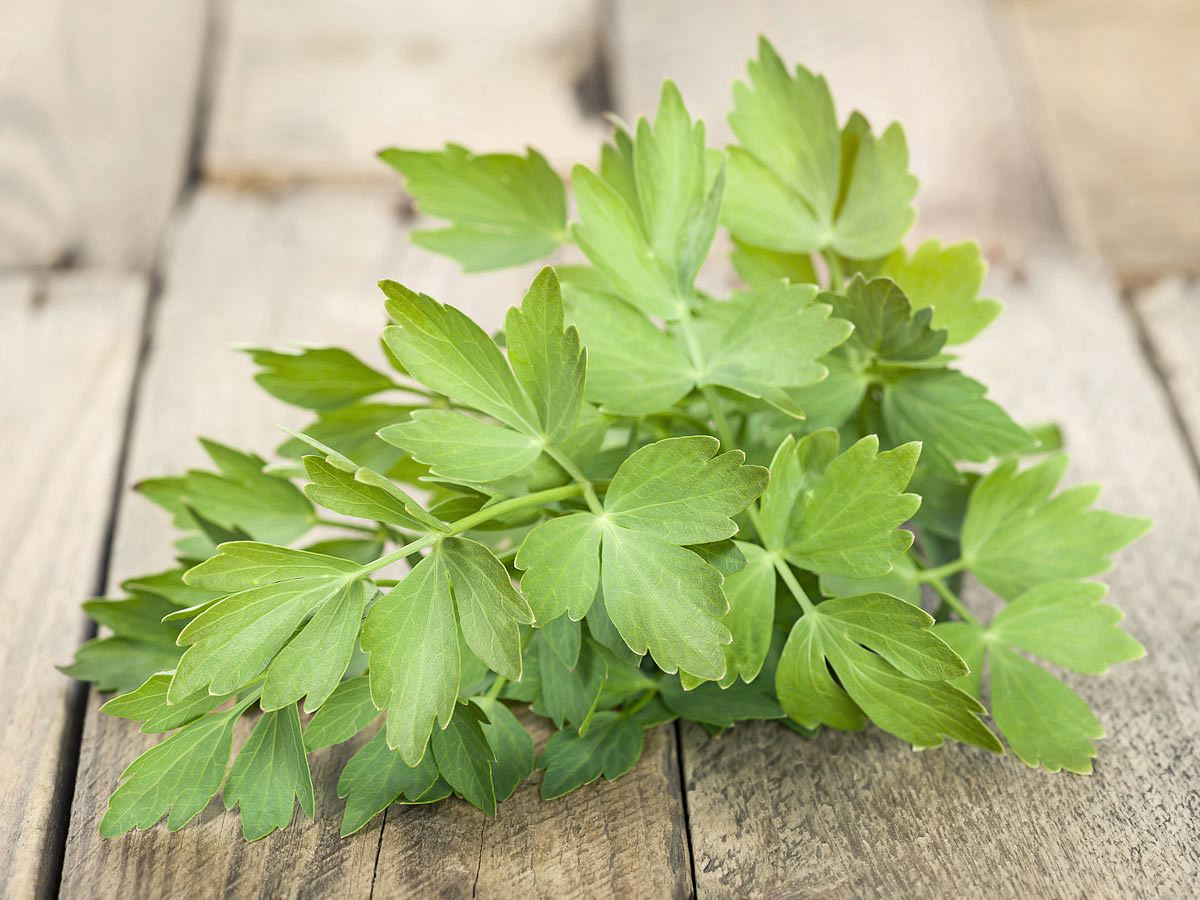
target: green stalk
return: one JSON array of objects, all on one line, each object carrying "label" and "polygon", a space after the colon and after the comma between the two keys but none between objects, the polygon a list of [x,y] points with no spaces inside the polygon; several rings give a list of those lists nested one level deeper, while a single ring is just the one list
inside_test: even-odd
[{"label": "green stalk", "polygon": [[918,572],[916,577],[918,581],[931,583],[962,571],[966,569],[968,565],[964,559],[960,558],[949,563],[942,565],[925,569]]},{"label": "green stalk", "polygon": [[774,558],[774,566],[806,615],[815,612],[815,606],[808,597],[806,593],[785,561],[779,558]]},{"label": "green stalk", "polygon": [[[920,579],[929,584],[945,603],[965,621],[976,625],[980,624],[979,620],[968,610],[963,602],[945,583],[941,578],[924,578]],[[924,575],[933,570],[928,570]]]}]

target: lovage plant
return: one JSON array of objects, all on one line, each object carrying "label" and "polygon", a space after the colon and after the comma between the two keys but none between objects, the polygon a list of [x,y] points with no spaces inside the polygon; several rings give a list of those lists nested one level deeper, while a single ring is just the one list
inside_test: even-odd
[{"label": "lovage plant", "polygon": [[[253,840],[315,811],[308,755],[351,740],[357,748],[339,776],[347,835],[393,803],[430,803],[456,794],[489,813],[538,767],[545,799],[630,771],[640,757],[645,729],[680,718],[717,734],[743,719],[772,719],[802,735],[874,725],[919,749],[959,740],[1051,769],[1088,773],[1102,726],[1083,700],[1044,665],[1094,675],[1143,653],[1093,579],[1148,523],[1094,509],[1096,487],[1057,488],[1066,464],[1049,431],[1027,432],[956,366],[950,349],[980,334],[1001,310],[979,294],[985,269],[975,244],[901,246],[915,216],[904,132],[894,123],[878,135],[857,112],[840,125],[825,81],[800,67],[790,72],[767,43],[734,91],[734,146],[715,151],[669,81],[654,121],[615,127],[597,168],[571,172],[579,218],[570,221],[565,186],[539,153],[476,155],[461,147],[383,152],[423,211],[448,223],[413,239],[475,271],[531,263],[573,244],[586,264],[543,268],[495,340],[455,308],[394,281],[385,281],[387,372],[339,349],[251,350],[262,388],[316,418],[280,448],[281,464],[205,440],[215,469],[142,482],[138,490],[170,513],[181,532],[179,567],[124,582],[125,598],[90,600],[84,609],[112,633],[84,645],[68,672],[117,693],[102,709],[167,737],[127,766],[111,798],[101,832],[187,824],[220,791]],[[721,298],[695,286],[722,225],[742,287]],[[967,608],[960,589],[965,575],[1003,602],[989,622]],[[233,756],[235,725],[246,716],[248,735]],[[550,733],[539,756],[526,725]]]}]

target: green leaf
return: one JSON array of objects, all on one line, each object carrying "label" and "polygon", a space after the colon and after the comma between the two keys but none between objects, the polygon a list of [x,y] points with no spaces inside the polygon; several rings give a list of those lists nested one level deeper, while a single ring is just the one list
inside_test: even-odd
[{"label": "green leaf", "polygon": [[165,814],[170,831],[179,830],[199,814],[216,794],[224,778],[232,746],[233,727],[244,707],[237,707],[229,712],[207,715],[185,726],[165,740],[144,752],[122,772],[119,785],[109,799],[108,806],[99,828],[102,837],[114,837],[134,829],[144,830],[154,826]]},{"label": "green leaf", "polygon": [[337,348],[320,348],[310,347],[294,352],[282,352],[261,348],[249,348],[245,350],[262,371],[255,375],[255,381],[269,393],[286,403],[314,410],[322,410],[338,408],[396,386],[391,378],[375,370],[347,351]]},{"label": "green leaf", "polygon": [[340,576],[353,576],[359,573],[360,565],[334,556],[255,542],[242,541],[222,544],[218,554],[187,571],[183,577],[189,586],[224,593],[229,593],[295,579],[325,578],[334,580]]},{"label": "green leaf", "polygon": [[441,410],[421,410],[414,413],[410,420],[390,426],[380,431],[380,438],[412,454],[415,459],[428,465],[435,475],[477,483],[495,481],[526,470],[541,454],[543,445],[537,438],[479,420],[463,413]]},{"label": "green leaf", "polygon": [[416,564],[410,574],[372,608],[364,624],[360,641],[370,660],[370,687],[375,706],[387,710],[387,745],[397,750],[406,765],[415,766],[422,760],[435,720],[445,729],[454,713],[460,678],[458,634],[454,605],[443,555],[436,550]]},{"label": "green leaf", "polygon": [[468,710],[468,706],[458,705],[448,726],[434,733],[431,743],[432,754],[442,778],[469,802],[489,815],[495,815],[497,800],[492,771],[495,754],[484,735],[480,722]]},{"label": "green leaf", "polygon": [[764,540],[768,549],[780,549],[792,563],[816,573],[861,578],[887,574],[894,560],[912,546],[912,533],[897,528],[914,514],[921,501],[916,495],[902,493],[915,467],[920,447],[910,443],[879,454],[877,437],[870,434],[836,457],[837,433],[824,429],[795,442],[790,437],[782,443],[771,466],[771,482],[762,499]]},{"label": "green leaf", "polygon": [[329,510],[351,516],[418,530],[428,529],[427,515],[419,518],[411,512],[416,502],[387,479],[369,469],[340,465],[331,457],[306,456],[303,461],[311,483],[303,490],[309,499]]},{"label": "green leaf", "polygon": [[510,797],[516,789],[534,771],[535,755],[533,739],[506,705],[497,700],[486,697],[476,697],[473,701],[487,715],[488,723],[481,725],[484,736],[496,760],[493,766],[492,775],[496,800],[502,801]]},{"label": "green leaf", "polygon": [[[594,652],[589,642],[583,642],[576,663],[567,665],[556,651],[552,642],[540,633],[536,643],[540,683],[540,694],[533,707],[535,713],[552,719],[559,729],[568,724],[579,730],[584,730],[598,703],[606,674],[604,658]],[[578,631],[578,624],[568,623]],[[569,620],[559,619],[565,624]]]},{"label": "green leaf", "polygon": [[359,831],[379,813],[395,802],[405,798],[415,802],[429,791],[438,779],[438,771],[431,755],[425,755],[416,766],[408,767],[399,753],[388,746],[385,731],[381,730],[350,758],[341,773],[337,787],[337,796],[346,800],[340,833],[344,837]]},{"label": "green leaf", "polygon": [[947,344],[961,344],[973,338],[988,326],[1001,312],[1002,304],[996,300],[978,298],[986,273],[986,264],[982,261],[979,246],[972,241],[944,246],[937,240],[927,240],[909,257],[902,247],[886,260],[882,273],[895,281],[908,297],[915,310],[931,306],[933,312],[932,327],[947,330]]},{"label": "green leaf", "polygon": [[541,271],[524,297],[520,308],[510,308],[507,315],[505,332],[510,365],[534,405],[546,439],[553,444],[561,443],[574,431],[583,399],[586,369],[586,355],[581,349],[579,335],[574,327],[564,328],[564,309],[560,285],[554,269],[547,267]]},{"label": "green leaf", "polygon": [[182,652],[176,647],[118,637],[105,637],[88,640],[78,648],[73,662],[60,668],[64,675],[94,684],[97,690],[127,692],[134,690],[154,673],[174,669]]},{"label": "green leaf", "polygon": [[308,723],[304,733],[305,747],[311,752],[346,741],[363,730],[380,715],[372,700],[368,675],[360,675],[341,682]]},{"label": "green leaf", "polygon": [[311,820],[315,811],[314,789],[301,733],[298,709],[294,705],[263,714],[240,751],[229,773],[223,794],[226,810],[239,806],[243,835],[247,841],[258,840],[276,830],[286,828],[292,821],[295,801]]},{"label": "green leaf", "polygon": [[640,448],[624,461],[612,480],[605,498],[605,511],[612,523],[623,528],[651,532],[663,540],[682,545],[697,544],[729,538],[737,532],[737,526],[731,517],[741,511],[761,493],[767,484],[767,471],[760,467],[744,465],[745,454],[736,450],[718,454],[720,442],[709,435],[665,439]]},{"label": "green leaf", "polygon": [[176,607],[191,607],[217,598],[220,593],[199,589],[183,582],[183,576],[187,570],[181,568],[175,568],[158,573],[127,579],[121,583],[121,588],[132,595],[143,594],[152,594],[168,601]]},{"label": "green leaf", "polygon": [[161,733],[174,730],[204,715],[223,702],[227,697],[210,695],[207,691],[200,691],[177,703],[168,704],[167,692],[171,679],[170,673],[155,673],[133,690],[112,698],[101,707],[101,711],[113,717],[130,719],[141,723],[140,731],[145,734]]},{"label": "green leaf", "polygon": [[384,329],[384,340],[387,346],[413,376],[435,391],[493,417],[523,433],[536,436],[539,432],[536,413],[497,345],[480,327],[458,310],[441,304],[426,295],[416,293],[395,282],[385,281],[380,284],[387,298],[387,312],[394,324]]},{"label": "green leaf", "polygon": [[1019,473],[1015,459],[1005,462],[976,484],[970,497],[962,534],[962,557],[975,576],[996,593],[1009,599],[1036,585],[1052,580],[1084,578],[1100,574],[1111,568],[1111,555],[1144,534],[1151,527],[1147,519],[1123,516],[1091,508],[1100,493],[1097,485],[1078,486],[1051,496],[1065,469],[1066,457],[1057,454]]},{"label": "green leaf", "polygon": [[551,519],[537,526],[524,539],[515,558],[515,566],[522,571],[521,588],[532,608],[537,622],[544,624],[554,620],[566,613],[574,620],[580,620],[592,606],[600,581],[599,558],[602,530],[595,516],[583,512]]},{"label": "green leaf", "polygon": [[986,387],[953,369],[906,372],[886,385],[883,395],[883,414],[888,433],[895,442],[923,440],[951,461],[981,462],[1028,448],[1032,442],[1030,435],[1012,420],[1002,408],[985,397]]},{"label": "green leaf", "polygon": [[761,290],[771,288],[782,278],[794,284],[815,284],[819,281],[809,254],[780,252],[735,240],[732,263],[737,273],[748,286]]},{"label": "green leaf", "polygon": [[459,624],[466,643],[476,655],[494,671],[511,680],[520,680],[522,668],[521,640],[518,624],[532,624],[533,615],[527,602],[513,587],[506,569],[489,549],[479,543],[463,538],[450,538],[441,543],[439,551],[452,591]]},{"label": "green leaf", "polygon": [[181,628],[171,622],[163,622],[163,618],[177,611],[178,607],[164,599],[153,595],[138,592],[125,599],[94,599],[83,602],[83,610],[93,621],[108,628],[117,636],[134,640],[173,646]]},{"label": "green leaf", "polygon": [[894,560],[892,569],[887,574],[865,578],[852,578],[836,575],[821,575],[820,584],[823,593],[830,596],[847,596],[870,593],[882,593],[894,596],[916,606],[920,606],[922,593],[917,566],[910,555],[901,555]]},{"label": "green leaf", "polygon": [[931,326],[932,310],[927,308],[913,311],[907,298],[897,285],[888,278],[865,279],[857,274],[846,287],[844,294],[827,292],[819,295],[818,301],[831,304],[835,315],[852,323],[855,330],[845,344],[847,351],[864,363],[873,360],[900,363],[917,363],[934,358],[945,344],[945,331],[936,330]]},{"label": "green leaf", "polygon": [[562,243],[566,235],[566,199],[563,184],[541,155],[529,148],[525,157],[508,154],[475,155],[459,145],[448,144],[443,151],[423,152],[391,148],[380,153],[381,159],[405,175],[408,190],[424,213],[449,220],[454,224],[446,229],[417,231],[413,235],[413,243],[454,258],[469,272],[508,267],[546,257]]},{"label": "green leaf", "polygon": [[660,696],[667,707],[681,718],[723,728],[741,720],[782,718],[786,714],[764,686],[736,683],[725,689],[714,683],[706,683],[685,691],[678,680],[669,678],[662,681]]},{"label": "green leaf", "polygon": [[643,730],[640,724],[618,712],[602,711],[594,715],[590,729],[582,736],[571,730],[559,731],[552,735],[537,762],[537,768],[545,770],[540,793],[543,800],[560,797],[603,776],[610,781],[615,780],[631,770],[641,756],[643,744]]},{"label": "green leaf", "polygon": [[908,172],[909,156],[903,129],[896,122],[889,125],[877,139],[873,134],[866,119],[856,111],[850,117],[842,133],[842,199],[830,246],[840,254],[851,259],[869,259],[887,254],[899,245],[915,221],[916,215],[911,203],[919,182]]},{"label": "green leaf", "polygon": [[721,686],[729,687],[740,677],[746,683],[753,682],[761,670],[770,646],[775,608],[776,575],[772,560],[762,548],[755,544],[737,542],[737,547],[745,557],[746,565],[742,570],[725,578],[724,589],[730,608],[722,621],[733,636],[733,641],[725,647],[727,667]]},{"label": "green leaf", "polygon": [[[306,436],[319,441],[364,466],[379,472],[389,473],[403,456],[403,452],[382,441],[376,434],[382,429],[408,419],[414,407],[379,403],[360,403],[334,410],[323,411],[317,419],[306,426],[302,432]],[[302,440],[292,438],[281,445],[278,451],[282,456],[299,457],[308,453],[309,449]]]}]

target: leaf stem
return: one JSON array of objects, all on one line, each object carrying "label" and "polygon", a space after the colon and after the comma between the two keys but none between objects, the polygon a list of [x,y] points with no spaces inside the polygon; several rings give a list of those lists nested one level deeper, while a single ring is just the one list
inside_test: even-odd
[{"label": "leaf stem", "polygon": [[963,602],[945,583],[941,578],[921,578],[921,580],[929,584],[945,603],[965,621],[976,625],[980,624],[979,620],[968,610]]},{"label": "leaf stem", "polygon": [[815,612],[816,607],[811,601],[786,562],[777,556],[774,560],[774,566],[806,615]]},{"label": "leaf stem", "polygon": [[485,695],[488,699],[496,700],[501,692],[508,682],[508,679],[503,676],[498,675],[489,688]]},{"label": "leaf stem", "polygon": [[969,567],[965,559],[960,558],[944,565],[928,568],[918,571],[917,576],[918,581],[931,583],[962,571]]},{"label": "leaf stem", "polygon": [[653,686],[647,690],[634,703],[622,710],[622,712],[626,717],[630,717],[634,715],[648,704],[659,692],[658,686]]},{"label": "leaf stem", "polygon": [[838,260],[836,252],[831,249],[825,249],[820,252],[828,267],[830,280],[830,289],[834,291],[838,291],[842,290],[844,282],[840,261]]},{"label": "leaf stem", "polygon": [[[726,450],[735,449],[736,445],[731,427],[720,406],[720,399],[712,385],[702,385],[700,389],[714,421],[719,439]],[[746,511],[749,522],[755,537],[761,538],[762,531],[758,515],[757,501],[750,504]]]},{"label": "leaf stem", "polygon": [[463,533],[481,524],[512,512],[531,507],[579,496],[584,493],[584,485],[570,484],[537,492],[519,497],[511,498],[489,506],[449,524],[444,532],[429,533],[360,568],[360,576],[370,574],[433,545],[448,537]]},{"label": "leaf stem", "polygon": [[603,514],[604,509],[597,496],[591,482],[571,459],[559,449],[548,445],[542,449],[583,489],[583,494],[590,510],[597,515]]}]

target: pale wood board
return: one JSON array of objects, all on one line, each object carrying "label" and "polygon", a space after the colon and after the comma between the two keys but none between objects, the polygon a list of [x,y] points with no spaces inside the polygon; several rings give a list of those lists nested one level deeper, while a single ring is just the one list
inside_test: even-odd
[{"label": "pale wood board", "polygon": [[[306,414],[280,405],[252,385],[250,364],[228,350],[232,343],[278,344],[299,341],[350,346],[375,365],[383,365],[376,342],[384,317],[376,280],[391,276],[463,308],[492,328],[499,324],[505,306],[517,302],[533,274],[533,267],[467,279],[450,262],[408,246],[395,192],[310,187],[270,198],[203,189],[184,213],[169,254],[145,377],[135,415],[128,470],[132,480],[205,462],[194,440],[198,433],[266,453],[283,437],[275,424],[301,425]],[[153,741],[123,722],[97,714],[100,698],[92,696],[87,713],[64,874],[64,895],[243,896],[252,894],[364,896],[370,892],[383,819],[346,841],[338,838],[341,804],[334,796],[337,774],[352,749],[338,748],[313,756],[318,816],[249,846],[242,841],[237,817],[212,805],[195,825],[172,835],[161,824],[152,831],[103,842],[95,831],[121,768]],[[686,878],[687,860],[677,856],[683,829],[677,765],[664,737],[650,737],[651,751],[636,774],[605,790],[592,792],[566,804],[524,807],[530,836],[548,834],[538,820],[572,808],[579,821],[607,825],[611,808],[633,811],[609,833],[588,834],[593,874],[636,841],[656,850],[647,863],[673,884]],[[457,872],[474,879],[480,868],[480,818],[457,803],[433,812],[396,811],[383,836],[388,861],[407,853],[442,880]],[[137,498],[121,509],[116,536],[113,581],[170,563],[170,540],[164,515]],[[492,875],[502,883],[519,878],[557,885],[579,866],[573,846],[542,853],[535,858],[515,860]],[[419,896],[428,885],[420,871],[391,867],[381,892]],[[674,868],[657,870],[670,842]],[[517,813],[504,812],[494,828]]]},{"label": "pale wood board", "polygon": [[454,140],[476,151],[521,151],[531,143],[560,166],[597,159],[600,121],[581,107],[575,85],[588,77],[595,61],[597,41],[592,0],[542,0],[505,4],[482,4],[459,0],[430,3],[417,0],[360,0],[334,4],[313,0],[232,0],[204,164],[205,174],[220,181],[286,181],[298,179],[393,179],[398,177],[374,157],[377,151],[390,145],[432,149]]},{"label": "pale wood board", "polygon": [[1200,354],[1196,351],[1200,338],[1200,281],[1177,278],[1167,278],[1137,294],[1133,300],[1151,346],[1154,358],[1173,397],[1176,411],[1188,434],[1192,450],[1200,465]]},{"label": "pale wood board", "polygon": [[110,0],[101,4],[84,0],[41,0],[0,4],[0,266],[45,266],[66,259],[110,268],[148,268],[185,176],[208,27],[208,0]]},{"label": "pale wood board", "polygon": [[1098,711],[1108,731],[1092,778],[1031,771],[1015,760],[960,747],[917,753],[877,730],[858,735],[828,732],[809,742],[768,724],[740,728],[716,742],[688,728],[684,746],[685,779],[700,895],[1042,897],[1187,896],[1200,881],[1200,827],[1194,811],[1200,767],[1196,738],[1200,722],[1200,660],[1194,651],[1200,624],[1194,586],[1200,575],[1200,545],[1187,537],[1200,519],[1200,491],[1160,387],[1141,354],[1111,279],[1055,255],[1020,273],[1003,267],[991,281],[993,293],[1009,302],[1007,311],[967,354],[966,370],[994,387],[993,394],[1023,421],[1060,421],[1072,456],[1070,481],[1103,481],[1103,507],[1155,518],[1155,531],[1117,559],[1110,598],[1127,612],[1129,630],[1148,647],[1149,657],[1098,679],[1073,677],[1070,682]]},{"label": "pale wood board", "polygon": [[1200,43],[1200,7],[1192,0],[1004,0],[1038,101],[1051,170],[1073,235],[1088,249],[1100,250],[1128,280],[1144,281],[1170,270],[1200,271],[1200,129],[1196,123],[1200,102],[1200,68],[1196,64],[1196,48]]},{"label": "pale wood board", "polygon": [[72,273],[40,280],[18,275],[0,276],[0,459],[0,491],[5,510],[0,519],[0,597],[4,598],[4,624],[0,632],[0,676],[7,692],[0,729],[0,821],[5,822],[0,848],[0,895],[11,897],[47,896],[57,879],[78,730],[79,688],[52,667],[69,662],[86,629],[78,601],[95,591],[113,497],[125,417],[139,346],[147,284],[138,277]]},{"label": "pale wood board", "polygon": [[956,240],[977,239],[991,257],[1019,257],[1043,239],[1039,225],[1054,226],[1053,202],[1029,148],[1032,138],[1025,98],[1007,74],[1008,56],[998,37],[988,0],[918,0],[904,4],[881,0],[847,3],[830,0],[757,0],[742,4],[717,0],[661,0],[655,3],[615,0],[608,39],[615,106],[624,118],[654,114],[663,78],[671,77],[679,86],[691,113],[705,120],[711,145],[722,146],[733,138],[726,118],[732,107],[732,83],[745,79],[746,61],[757,55],[757,36],[766,35],[789,65],[801,64],[827,76],[841,119],[853,109],[862,110],[878,131],[894,119],[904,123],[914,173],[920,178],[917,234]]}]

